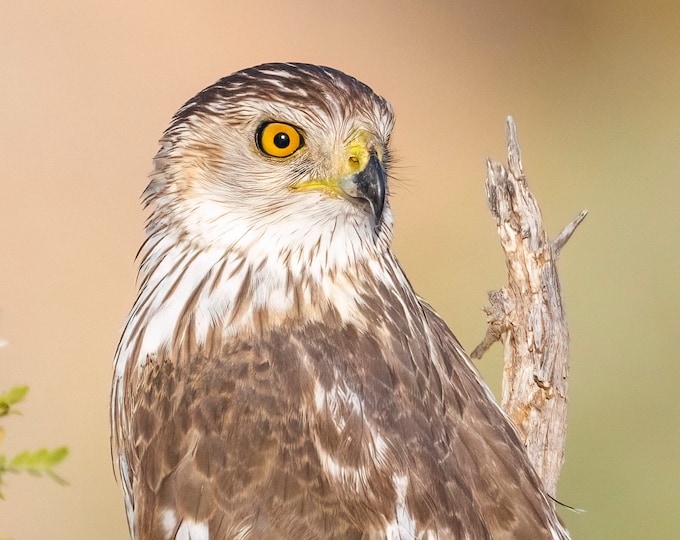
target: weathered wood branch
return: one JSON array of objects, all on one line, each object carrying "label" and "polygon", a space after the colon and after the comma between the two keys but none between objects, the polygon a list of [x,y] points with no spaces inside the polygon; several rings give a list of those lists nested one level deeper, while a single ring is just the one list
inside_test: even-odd
[{"label": "weathered wood branch", "polygon": [[586,211],[578,215],[553,242],[544,230],[540,209],[526,182],[514,123],[510,116],[507,121],[508,151],[508,167],[488,159],[486,189],[489,206],[497,224],[500,241],[505,254],[509,283],[502,290],[489,292],[490,307],[486,309],[489,325],[486,337],[472,353],[471,357],[480,358],[496,340],[500,340],[504,347],[504,362],[502,407],[519,429],[531,461],[550,495],[555,496],[558,479],[563,462],[567,427],[567,380],[569,368],[569,335],[562,303],[556,261],[561,249],[585,217]]}]

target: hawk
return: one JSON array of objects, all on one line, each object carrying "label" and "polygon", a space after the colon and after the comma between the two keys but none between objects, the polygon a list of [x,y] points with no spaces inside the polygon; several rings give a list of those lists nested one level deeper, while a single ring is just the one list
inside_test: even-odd
[{"label": "hawk", "polygon": [[391,249],[393,219],[389,201],[390,137],[394,120],[391,105],[358,80],[328,67],[292,63],[261,65],[231,74],[196,95],[177,112],[162,139],[144,201],[152,208],[140,254],[139,291],[116,353],[112,397],[112,452],[124,494],[131,536],[135,539],[311,539],[568,539],[514,429],[443,319],[415,293]]}]

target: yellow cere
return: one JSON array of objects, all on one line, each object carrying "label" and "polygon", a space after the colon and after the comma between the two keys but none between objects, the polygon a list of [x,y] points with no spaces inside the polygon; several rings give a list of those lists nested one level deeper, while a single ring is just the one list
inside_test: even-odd
[{"label": "yellow cere", "polygon": [[269,156],[281,158],[289,157],[303,145],[303,140],[298,130],[294,127],[288,124],[277,122],[272,122],[263,125],[258,134],[258,144],[260,149]]},{"label": "yellow cere", "polygon": [[[371,139],[370,133],[364,130],[360,130],[356,135],[348,144],[346,154],[347,158],[342,161],[337,174],[331,177],[311,179],[291,186],[292,191],[301,191],[320,190],[331,196],[342,197],[343,193],[339,185],[343,178],[351,174],[355,174],[362,171],[366,166],[370,158],[369,146]],[[377,147],[373,150],[376,154],[378,159],[382,160],[382,149]]]},{"label": "yellow cere", "polygon": [[368,148],[370,141],[370,134],[367,132],[362,130],[353,138],[349,144],[348,149],[349,156],[348,161],[348,165],[349,169],[346,173],[354,173],[359,172],[365,168],[368,162],[370,155]]}]

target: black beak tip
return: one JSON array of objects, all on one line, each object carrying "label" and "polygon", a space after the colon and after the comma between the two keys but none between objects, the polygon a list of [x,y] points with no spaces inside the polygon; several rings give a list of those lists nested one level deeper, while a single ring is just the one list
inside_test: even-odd
[{"label": "black beak tip", "polygon": [[372,154],[366,166],[361,172],[357,173],[354,180],[358,196],[364,199],[369,203],[374,221],[374,228],[377,231],[381,225],[386,196],[386,172],[382,164],[376,156]]}]

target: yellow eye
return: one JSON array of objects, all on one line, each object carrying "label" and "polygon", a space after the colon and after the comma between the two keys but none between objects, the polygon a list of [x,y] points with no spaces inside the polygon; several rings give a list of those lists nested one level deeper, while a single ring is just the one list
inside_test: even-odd
[{"label": "yellow eye", "polygon": [[276,122],[272,122],[263,124],[258,131],[257,138],[258,146],[262,152],[270,156],[282,158],[290,156],[303,145],[303,138],[296,128],[288,124]]}]

